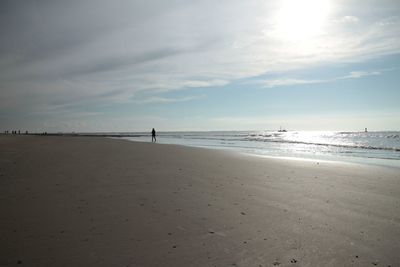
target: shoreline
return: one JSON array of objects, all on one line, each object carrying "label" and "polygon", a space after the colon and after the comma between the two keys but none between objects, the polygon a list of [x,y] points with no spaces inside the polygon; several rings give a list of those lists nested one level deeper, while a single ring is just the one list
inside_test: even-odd
[{"label": "shoreline", "polygon": [[[290,156],[268,155],[260,153],[243,151],[243,149],[232,147],[226,147],[194,145],[181,144],[169,143],[156,143],[163,145],[173,145],[186,147],[193,148],[197,148],[238,153],[244,155],[265,158],[277,159],[290,160],[308,161],[315,162],[333,162],[348,164],[366,165],[370,166],[385,167],[389,168],[400,169],[400,160],[387,158],[358,157],[344,156],[325,156],[324,158],[308,157]],[[104,137],[119,140],[125,140],[130,142],[151,143],[151,141],[143,141],[128,139],[130,137],[110,136],[106,136]]]},{"label": "shoreline", "polygon": [[[242,154],[250,156],[265,158],[288,160],[299,161],[321,162],[328,163],[333,163],[331,164],[337,163],[347,165],[372,166],[392,169],[396,170],[400,169],[400,160],[390,159],[365,158],[361,158],[359,160],[352,158],[348,160],[341,160],[340,158],[332,159],[325,159],[309,158],[303,157],[305,158],[298,157],[292,156],[294,157],[286,156],[273,156],[247,153],[243,152]],[[365,159],[369,160],[371,162],[365,162]],[[388,164],[389,161],[393,164]],[[380,160],[383,163],[379,163]]]},{"label": "shoreline", "polygon": [[2,254],[0,265],[13,266],[19,263],[29,266],[262,266],[400,266],[400,257],[397,250],[400,246],[400,186],[399,171],[390,168],[365,165],[272,159],[248,156],[227,151],[172,145],[136,142],[107,138],[35,136],[4,138],[0,136],[0,210],[2,217],[0,230]]},{"label": "shoreline", "polygon": [[[255,146],[233,146],[221,144],[208,144],[202,143],[197,144],[192,140],[186,143],[175,140],[163,135],[179,133],[181,134],[192,133],[227,133],[234,132],[243,133],[252,131],[217,131],[193,132],[181,131],[175,132],[161,132],[159,144],[181,145],[186,147],[203,148],[217,150],[231,151],[251,155],[268,158],[277,158],[299,160],[322,161],[328,161],[379,166],[393,168],[400,168],[400,158],[395,158],[371,155],[360,156],[358,152],[354,155],[348,154],[348,155],[335,152],[320,153],[317,157],[312,150],[298,154],[296,151],[289,153],[282,150],[268,151],[268,147],[263,148]],[[151,134],[146,132],[121,132],[77,133],[35,133],[7,134],[1,133],[0,136],[54,136],[65,137],[106,138],[119,139],[137,142],[150,142]],[[308,145],[313,146],[342,147],[341,145],[329,144],[309,143]],[[398,151],[398,148],[388,149],[390,148],[382,148],[382,151]],[[357,146],[342,146],[348,148],[357,148]],[[379,149],[372,148],[371,152]],[[366,149],[363,146],[359,149]],[[319,131],[310,131],[313,132],[321,132]],[[382,131],[375,131],[378,133]],[[282,144],[286,144],[284,141]],[[297,143],[292,144],[296,145]]]}]

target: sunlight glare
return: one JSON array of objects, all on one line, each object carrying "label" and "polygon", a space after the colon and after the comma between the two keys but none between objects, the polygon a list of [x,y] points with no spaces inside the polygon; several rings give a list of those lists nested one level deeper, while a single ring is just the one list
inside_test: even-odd
[{"label": "sunlight glare", "polygon": [[323,33],[324,25],[330,10],[330,0],[281,0],[276,16],[276,34],[282,39],[295,41],[302,40],[307,40]]}]

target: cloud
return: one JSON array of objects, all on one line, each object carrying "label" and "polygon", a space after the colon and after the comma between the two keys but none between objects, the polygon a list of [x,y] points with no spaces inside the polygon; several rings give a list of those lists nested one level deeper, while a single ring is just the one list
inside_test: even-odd
[{"label": "cloud", "polygon": [[186,97],[173,98],[157,97],[151,97],[143,99],[138,100],[134,100],[135,103],[143,104],[156,103],[164,104],[165,103],[171,103],[184,102],[199,99],[204,98],[204,96],[188,96]]},{"label": "cloud", "polygon": [[397,24],[399,20],[399,17],[397,16],[390,16],[392,17],[385,18],[379,21],[379,25],[384,27],[390,25],[388,26],[392,25]]},{"label": "cloud", "polygon": [[285,78],[265,80],[256,80],[247,82],[245,83],[260,84],[266,88],[272,88],[282,86],[292,86],[297,85],[312,84],[325,83],[334,82],[340,80],[353,79],[357,79],[369,76],[374,76],[381,75],[385,71],[390,71],[388,70],[375,70],[373,71],[353,71],[346,75],[332,78],[328,79],[308,79],[310,80],[303,79]]},{"label": "cloud", "polygon": [[297,79],[283,78],[285,79],[280,79],[266,80],[262,81],[263,86],[267,88],[272,88],[282,86],[288,86],[297,85],[308,84],[321,83],[326,81],[320,80],[307,80]]},{"label": "cloud", "polygon": [[353,71],[349,73],[351,74],[345,76],[336,78],[336,80],[343,79],[356,79],[368,76],[373,76],[380,75],[383,73],[380,71]]},{"label": "cloud", "polygon": [[336,20],[336,22],[343,23],[355,23],[359,22],[359,18],[355,16],[344,16]]},{"label": "cloud", "polygon": [[[157,0],[141,1],[119,0],[111,2],[104,0],[83,0],[79,1],[35,1],[24,3],[17,1],[3,1],[0,10],[1,36],[7,36],[0,44],[0,110],[3,114],[41,112],[52,110],[63,110],[70,112],[79,108],[129,103],[137,104],[141,101],[138,97],[142,91],[152,96],[148,101],[169,101],[158,96],[168,91],[199,87],[214,87],[226,85],[236,80],[274,72],[284,73],[290,70],[303,69],[312,66],[337,62],[348,63],[400,52],[400,19],[392,14],[400,13],[400,7],[389,0],[378,3],[382,10],[380,18],[374,15],[374,8],[378,2],[355,1],[341,5],[340,13],[333,7],[324,28],[311,38],[294,41],[276,34],[278,27],[274,18],[281,1],[240,0],[204,1],[165,1]],[[319,80],[308,80],[283,78],[265,82],[267,87],[326,82]],[[349,78],[362,78],[366,73],[351,73]],[[358,12],[361,6],[365,12]]]}]

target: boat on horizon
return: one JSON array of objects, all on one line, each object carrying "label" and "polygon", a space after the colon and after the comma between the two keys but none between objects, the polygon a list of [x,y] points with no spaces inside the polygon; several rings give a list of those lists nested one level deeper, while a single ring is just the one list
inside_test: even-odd
[{"label": "boat on horizon", "polygon": [[281,126],[279,130],[277,131],[279,132],[286,132],[288,131],[284,129],[283,130]]}]

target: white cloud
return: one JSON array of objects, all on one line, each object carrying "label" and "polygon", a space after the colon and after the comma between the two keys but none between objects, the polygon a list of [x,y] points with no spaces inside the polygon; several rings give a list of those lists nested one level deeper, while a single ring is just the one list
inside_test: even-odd
[{"label": "white cloud", "polygon": [[[281,1],[242,0],[202,1],[139,1],[117,0],[111,4],[107,1],[84,0],[79,2],[69,1],[19,3],[11,2],[11,7],[3,6],[5,15],[0,18],[0,23],[8,26],[2,28],[0,34],[8,39],[0,44],[0,112],[35,112],[55,109],[73,111],[73,107],[108,105],[139,101],[137,95],[143,91],[154,95],[152,101],[169,101],[156,96],[161,92],[197,87],[223,86],[237,79],[253,77],[270,72],[282,72],[284,77],[286,71],[335,62],[356,62],[379,56],[400,52],[400,20],[388,13],[399,12],[399,6],[389,1],[378,2],[387,9],[380,18],[373,17],[375,3],[361,1],[343,2],[340,11],[335,14],[335,1],[331,1],[332,10],[323,28],[310,38],[292,40],[277,34],[278,27],[274,18]],[[264,82],[269,87],[325,82],[321,80],[308,80],[283,78]],[[359,78],[368,74],[355,72],[344,78]],[[356,13],[361,7],[366,13]],[[339,19],[347,24],[336,23]]]},{"label": "white cloud", "polygon": [[348,75],[327,79],[312,79],[308,80],[302,79],[286,78],[266,80],[256,80],[247,83],[254,83],[263,85],[263,87],[268,88],[272,88],[282,86],[290,86],[306,84],[310,84],[325,83],[334,82],[339,80],[352,79],[356,79],[365,77],[370,76],[374,76],[381,75],[383,71],[389,71],[387,70],[376,70],[372,71],[351,71]]},{"label": "white cloud", "polygon": [[135,100],[133,101],[136,103],[142,104],[155,103],[161,103],[161,104],[165,103],[169,103],[184,102],[199,99],[204,98],[204,96],[189,96],[185,97],[172,98],[160,97],[151,97],[143,99]]},{"label": "white cloud", "polygon": [[395,16],[390,16],[392,17],[385,18],[379,21],[379,25],[384,27],[390,25],[388,26],[392,25],[397,24],[399,20],[399,17]]},{"label": "white cloud", "polygon": [[336,20],[336,22],[345,23],[355,23],[359,22],[359,18],[355,16],[344,16]]},{"label": "white cloud", "polygon": [[265,88],[271,88],[281,86],[288,86],[295,85],[308,84],[321,83],[326,81],[320,80],[309,80],[295,79],[286,78],[282,79],[266,80],[262,82]]},{"label": "white cloud", "polygon": [[349,73],[351,74],[341,77],[335,79],[355,79],[364,77],[369,76],[374,76],[383,74],[380,72],[382,71],[353,71]]}]

